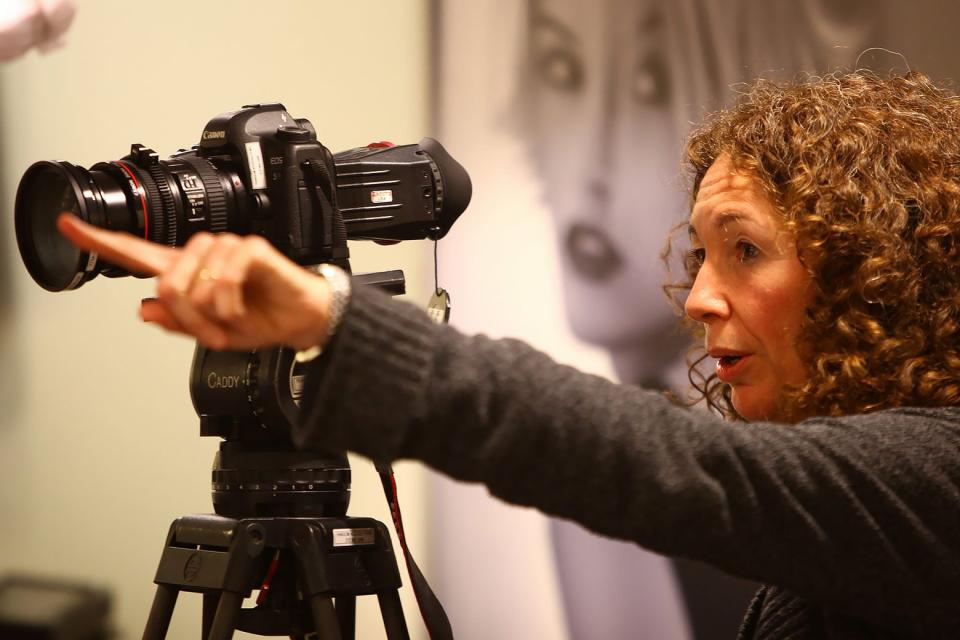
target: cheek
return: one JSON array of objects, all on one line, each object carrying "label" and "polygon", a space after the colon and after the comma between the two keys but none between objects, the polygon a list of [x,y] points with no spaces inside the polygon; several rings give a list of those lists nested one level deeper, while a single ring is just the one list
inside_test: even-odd
[{"label": "cheek", "polygon": [[548,88],[537,82],[529,107],[529,140],[532,144],[532,150],[542,166],[568,165],[582,157],[590,157],[600,145],[604,119],[593,106],[591,96],[583,95],[583,88],[565,91]]},{"label": "cheek", "polygon": [[805,370],[800,359],[797,343],[807,304],[807,298],[804,290],[792,286],[773,293],[766,304],[770,311],[762,322],[765,345],[772,360],[771,364],[780,384],[795,384],[803,380]]}]

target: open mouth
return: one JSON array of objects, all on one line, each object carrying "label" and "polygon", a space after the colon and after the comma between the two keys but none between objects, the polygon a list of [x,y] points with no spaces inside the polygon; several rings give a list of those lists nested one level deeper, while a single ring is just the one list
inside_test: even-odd
[{"label": "open mouth", "polygon": [[716,372],[719,379],[725,382],[730,382],[739,378],[743,367],[744,360],[748,358],[748,355],[738,356],[729,355],[719,357],[717,360]]},{"label": "open mouth", "polygon": [[572,226],[568,231],[565,238],[565,249],[575,270],[586,279],[596,281],[603,281],[611,278],[622,269],[624,263],[622,257],[611,240],[601,229],[583,223],[579,223]]}]

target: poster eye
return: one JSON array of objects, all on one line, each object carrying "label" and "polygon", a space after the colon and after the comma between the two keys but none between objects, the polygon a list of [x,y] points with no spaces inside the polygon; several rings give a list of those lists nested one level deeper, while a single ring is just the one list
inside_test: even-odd
[{"label": "poster eye", "polygon": [[664,106],[668,104],[670,96],[670,84],[663,57],[657,52],[649,52],[639,59],[631,81],[632,87],[631,91],[634,101],[642,105]]},{"label": "poster eye", "polygon": [[535,70],[538,78],[546,85],[559,91],[572,92],[580,90],[583,84],[583,67],[576,54],[571,50],[559,47],[554,47],[538,53],[535,62]]}]

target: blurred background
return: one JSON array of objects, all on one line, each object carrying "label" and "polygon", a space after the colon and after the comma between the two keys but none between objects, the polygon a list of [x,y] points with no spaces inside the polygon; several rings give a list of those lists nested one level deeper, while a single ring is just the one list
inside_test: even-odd
[{"label": "blurred background", "polygon": [[[706,113],[733,102],[746,83],[759,76],[778,80],[863,66],[883,74],[919,70],[956,91],[960,52],[954,33],[960,6],[950,1],[776,0],[436,0],[433,11],[438,68],[435,117],[440,136],[470,171],[476,185],[473,204],[441,251],[441,268],[454,294],[454,323],[467,331],[520,337],[566,363],[628,384],[686,392],[685,339],[676,331],[677,321],[660,287],[668,278],[660,258],[670,227],[685,220],[689,200],[680,161],[684,136]],[[470,638],[507,637],[593,639],[657,638],[706,640],[734,638],[755,586],[688,561],[662,558],[632,545],[595,536],[576,525],[507,506],[488,497],[483,489],[428,476],[434,576],[453,618]],[[634,491],[633,487],[609,487],[610,491]],[[472,256],[484,255],[481,267]]]},{"label": "blurred background", "polygon": [[[413,143],[429,133],[429,19],[425,0],[328,2],[188,1],[118,3],[110,0],[80,0],[63,47],[45,55],[32,52],[0,68],[0,199],[4,221],[0,228],[0,509],[0,574],[13,572],[81,581],[108,588],[114,597],[114,621],[120,638],[140,638],[153,595],[152,582],[170,523],[178,515],[210,512],[210,468],[218,439],[201,437],[187,386],[194,344],[141,324],[135,317],[140,298],[153,294],[150,280],[99,278],[76,291],[52,295],[35,285],[21,264],[13,232],[13,200],[20,175],[34,160],[59,159],[85,166],[122,157],[136,141],[156,149],[162,157],[197,142],[206,122],[217,114],[257,102],[282,102],[294,116],[310,118],[324,144],[335,151],[382,140]],[[352,256],[356,272],[403,268],[408,278],[408,297],[423,306],[429,298],[432,254],[423,242],[385,247],[355,243]],[[398,483],[413,552],[427,566],[429,534],[424,525],[423,470],[417,466],[397,465]],[[377,475],[363,459],[355,459],[351,513],[390,521]],[[201,598],[185,593],[179,600],[168,638],[198,637]],[[375,598],[360,598],[358,637],[384,637]],[[410,594],[404,597],[408,621],[416,637],[423,637]]]},{"label": "blurred background", "polygon": [[[685,214],[684,179],[679,168],[680,144],[691,123],[735,97],[738,84],[760,75],[777,78],[858,65],[881,71],[919,68],[940,81],[956,78],[958,49],[953,32],[960,10],[947,0],[921,2],[652,0],[386,0],[258,2],[254,0],[145,3],[80,0],[63,48],[44,55],[32,52],[0,68],[0,300],[0,576],[17,573],[109,589],[118,638],[139,638],[154,594],[152,580],[170,521],[181,514],[210,512],[209,471],[217,441],[200,437],[187,386],[193,343],[143,326],[135,319],[138,300],[153,293],[150,281],[99,278],[76,292],[49,294],[34,284],[21,264],[13,235],[13,199],[20,176],[33,161],[56,158],[84,166],[121,157],[138,141],[164,156],[194,143],[209,118],[247,103],[281,101],[294,116],[310,118],[325,146],[335,151],[385,139],[404,144],[432,134],[471,172],[474,202],[440,246],[440,283],[453,295],[452,323],[466,331],[524,338],[566,364],[628,383],[679,389],[684,373],[678,357],[687,346],[658,287],[666,276],[657,258],[668,228]],[[732,638],[752,585],[728,583],[701,568],[672,562],[491,499],[484,488],[454,483],[413,463],[396,466],[410,545],[461,638]],[[355,272],[404,268],[410,302],[424,307],[433,285],[432,243],[412,242],[390,247],[352,244]],[[389,520],[377,478],[368,462],[354,458],[352,513]],[[180,597],[169,638],[198,636],[200,597]],[[374,599],[360,598],[358,638],[384,637]],[[426,637],[407,586],[403,602],[413,638]]]}]

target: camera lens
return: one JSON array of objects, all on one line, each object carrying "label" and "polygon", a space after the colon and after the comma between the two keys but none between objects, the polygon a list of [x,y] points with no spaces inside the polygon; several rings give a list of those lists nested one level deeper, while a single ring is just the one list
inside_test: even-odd
[{"label": "camera lens", "polygon": [[180,157],[158,162],[153,152],[135,144],[130,155],[120,160],[98,163],[87,169],[66,162],[40,161],[28,168],[19,185],[15,209],[16,232],[21,256],[30,274],[39,285],[52,292],[75,289],[100,274],[117,277],[131,274],[73,246],[57,229],[57,220],[62,212],[72,213],[91,225],[110,230],[126,232],[151,241],[173,246],[180,246],[195,231],[223,232],[227,230],[227,218],[233,203],[232,173],[219,171],[208,161],[194,157]]},{"label": "camera lens", "polygon": [[89,222],[91,211],[96,205],[86,172],[68,163],[54,162],[38,162],[29,169],[22,179],[16,196],[15,217],[17,241],[26,266],[32,277],[45,289],[59,291],[79,286],[87,270],[89,257],[69,242],[57,229],[56,223],[60,213],[69,212]]},{"label": "camera lens", "polygon": [[92,225],[106,229],[124,231],[144,238],[153,239],[148,230],[148,210],[155,215],[153,227],[163,228],[169,216],[165,215],[154,181],[136,166],[120,161],[96,164],[89,170],[64,162],[41,161],[31,166],[21,180],[16,199],[15,220],[18,245],[26,267],[38,284],[51,291],[74,289],[101,273],[110,276],[128,275],[127,272],[98,260],[98,256],[76,249],[57,229],[57,219],[62,212],[70,212]]}]

